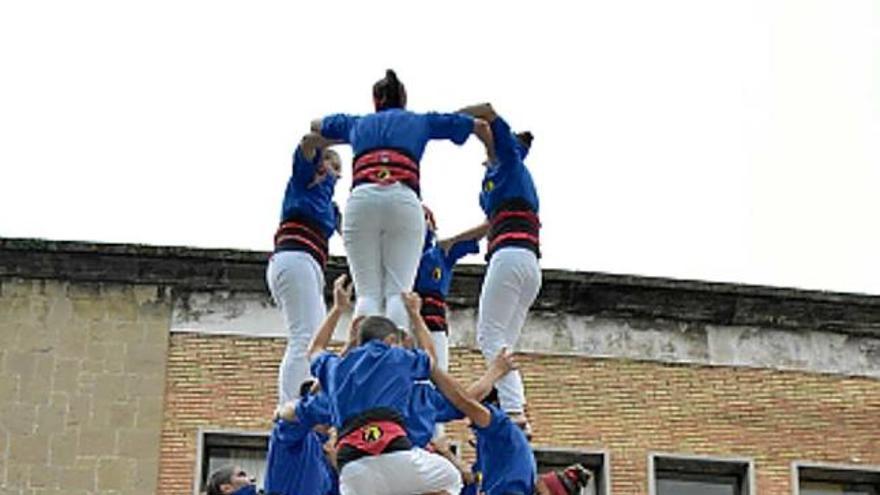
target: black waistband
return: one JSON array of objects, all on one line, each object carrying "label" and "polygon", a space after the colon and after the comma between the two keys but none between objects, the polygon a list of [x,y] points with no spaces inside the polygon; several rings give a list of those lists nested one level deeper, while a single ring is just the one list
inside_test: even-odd
[{"label": "black waistband", "polygon": [[489,221],[490,225],[487,237],[488,245],[486,260],[490,259],[493,254],[504,247],[521,247],[532,251],[540,259],[540,220],[537,214],[527,202],[520,200],[513,200],[503,204],[495,210]]},{"label": "black waistband", "polygon": [[[341,440],[353,432],[357,429],[373,421],[391,421],[396,423],[406,430],[405,421],[404,417],[395,410],[388,408],[377,408],[365,411],[345,421],[344,425],[336,437]],[[337,465],[340,473],[345,464],[370,455],[354,447],[347,445],[342,445],[337,452]],[[412,444],[407,435],[405,435],[391,442],[381,453],[387,453],[412,449]]]},{"label": "black waistband", "polygon": [[328,245],[328,240],[319,226],[309,218],[301,217],[292,217],[282,221],[275,233],[274,240],[274,252],[291,251],[301,251],[309,253],[320,265],[325,266],[329,256]]}]

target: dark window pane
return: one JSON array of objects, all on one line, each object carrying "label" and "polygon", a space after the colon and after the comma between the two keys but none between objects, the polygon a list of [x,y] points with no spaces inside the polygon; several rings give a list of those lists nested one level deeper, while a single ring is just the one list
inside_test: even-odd
[{"label": "dark window pane", "polygon": [[736,484],[728,482],[716,482],[700,480],[664,479],[659,479],[657,482],[657,491],[658,495],[736,495]]}]

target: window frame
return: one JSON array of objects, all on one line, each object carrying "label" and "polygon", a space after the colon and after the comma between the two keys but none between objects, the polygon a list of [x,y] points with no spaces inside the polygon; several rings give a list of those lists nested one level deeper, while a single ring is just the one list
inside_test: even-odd
[{"label": "window frame", "polygon": [[[566,466],[578,462],[583,463],[586,467],[596,471],[596,487],[597,495],[611,495],[610,472],[610,456],[606,449],[587,449],[532,445],[537,464],[548,463],[553,465]],[[595,470],[596,460],[601,464],[600,469]]]},{"label": "window frame", "polygon": [[[682,474],[686,478],[697,479],[701,478],[708,479],[714,476],[738,476],[738,495],[756,495],[755,464],[753,458],[727,456],[687,454],[660,452],[649,452],[647,460],[648,480],[648,495],[658,495],[657,482],[660,477],[656,476],[658,472],[676,472]],[[670,464],[664,467],[666,463]]]},{"label": "window frame", "polygon": [[[801,480],[833,483],[837,482],[858,484],[873,485],[876,492],[880,495],[880,465],[868,465],[817,462],[807,461],[794,461],[791,465],[792,495],[800,495],[800,484]],[[800,472],[804,470],[804,475]]]},{"label": "window frame", "polygon": [[[203,472],[205,476],[204,481],[210,473],[204,473],[208,465],[208,460],[206,456],[210,447],[207,441],[211,435],[221,436],[230,439],[240,438],[254,442],[258,439],[264,439],[266,444],[266,453],[268,450],[268,444],[271,432],[267,430],[252,430],[230,429],[208,428],[198,427],[197,434],[196,456],[194,465],[193,480],[193,495],[200,495],[204,493],[203,478]],[[242,448],[253,448],[253,445],[243,445]]]}]

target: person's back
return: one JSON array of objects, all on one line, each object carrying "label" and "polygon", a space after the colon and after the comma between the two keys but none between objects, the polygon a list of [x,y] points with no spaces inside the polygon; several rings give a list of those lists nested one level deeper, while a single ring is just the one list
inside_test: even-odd
[{"label": "person's back", "polygon": [[491,423],[486,427],[472,426],[477,438],[477,458],[481,473],[481,491],[488,495],[512,495],[516,494],[531,495],[536,487],[537,471],[534,454],[523,430],[511,421],[509,417],[494,405],[486,404],[491,413]]},{"label": "person's back", "polygon": [[326,435],[315,431],[314,426],[328,424],[332,421],[329,401],[324,394],[306,396],[298,402],[294,414],[281,414],[276,421],[270,438],[264,487],[266,495],[328,495],[333,493],[336,475],[329,463],[323,449],[323,445],[327,440]]}]

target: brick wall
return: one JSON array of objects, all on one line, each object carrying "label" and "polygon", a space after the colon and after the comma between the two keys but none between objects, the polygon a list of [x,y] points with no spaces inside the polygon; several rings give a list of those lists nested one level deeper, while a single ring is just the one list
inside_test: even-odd
[{"label": "brick wall", "polygon": [[84,494],[89,493],[145,495],[155,493],[171,304],[158,288],[7,279],[0,282],[0,495]]},{"label": "brick wall", "polygon": [[[764,495],[790,495],[791,462],[797,460],[880,465],[880,380],[756,369],[663,364],[627,360],[525,355],[520,360],[525,377],[537,445],[605,449],[610,453],[612,493],[633,495],[647,493],[647,455],[650,451],[754,458],[756,468],[758,492]],[[171,340],[160,462],[160,495],[192,493],[197,427],[267,430],[274,405],[277,364],[285,347],[282,339],[220,337],[191,334],[173,334]],[[462,380],[474,379],[484,368],[478,352],[455,348],[452,357],[452,372]],[[449,430],[458,440],[466,439],[466,428],[460,424]]]}]

